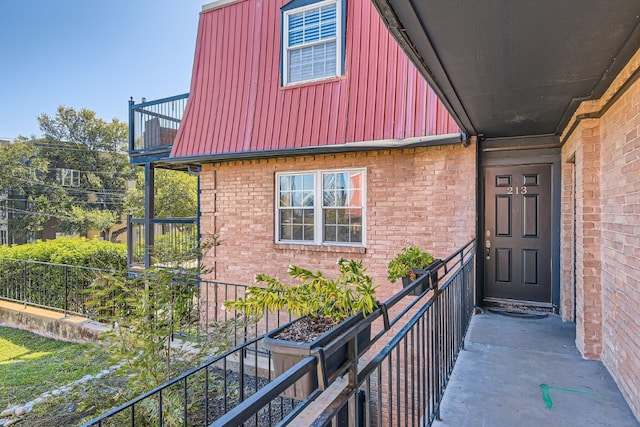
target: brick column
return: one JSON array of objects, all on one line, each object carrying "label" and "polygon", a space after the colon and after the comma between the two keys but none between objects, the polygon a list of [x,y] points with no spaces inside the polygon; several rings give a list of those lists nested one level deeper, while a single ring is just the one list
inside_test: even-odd
[{"label": "brick column", "polygon": [[575,314],[574,310],[575,294],[574,286],[575,282],[575,241],[574,237],[575,231],[575,156],[573,152],[568,159],[563,159],[562,167],[561,222],[561,263],[560,312],[561,317],[565,321],[575,321]]},{"label": "brick column", "polygon": [[600,120],[590,119],[581,122],[576,132],[578,139],[575,149],[575,187],[576,207],[575,211],[576,247],[575,261],[576,265],[576,343],[583,356],[590,359],[599,359],[602,351],[602,305],[600,236],[601,224],[600,173]]}]

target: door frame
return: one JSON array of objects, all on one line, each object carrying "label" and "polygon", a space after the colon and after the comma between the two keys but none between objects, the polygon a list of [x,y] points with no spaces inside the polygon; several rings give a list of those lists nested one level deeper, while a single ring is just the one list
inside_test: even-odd
[{"label": "door frame", "polygon": [[485,221],[485,185],[484,181],[485,169],[489,167],[538,165],[547,164],[551,166],[551,298],[551,304],[541,304],[537,303],[523,304],[551,310],[557,314],[560,306],[560,238],[561,210],[561,148],[558,136],[547,136],[507,138],[481,140],[478,145],[478,162],[477,173],[478,187],[477,203],[478,221],[476,233],[477,239],[477,253],[476,300],[479,305],[485,305],[484,280],[485,274],[485,260],[483,256]]}]

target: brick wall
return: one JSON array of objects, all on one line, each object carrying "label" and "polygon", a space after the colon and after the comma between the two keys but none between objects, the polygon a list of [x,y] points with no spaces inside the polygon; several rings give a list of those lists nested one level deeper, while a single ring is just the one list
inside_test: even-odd
[{"label": "brick wall", "polygon": [[[476,174],[475,147],[464,147],[459,144],[435,147],[388,150],[354,153],[226,162],[204,165],[201,174],[201,230],[204,236],[218,234],[221,244],[208,252],[204,261],[215,269],[210,278],[222,281],[251,284],[256,273],[263,272],[288,282],[287,265],[294,264],[325,271],[333,277],[337,271],[336,262],[339,257],[362,259],[379,287],[377,296],[382,302],[401,289],[401,283],[390,284],[386,278],[386,267],[389,260],[407,244],[416,244],[430,251],[437,257],[445,257],[464,244],[475,235]],[[366,248],[324,247],[274,244],[275,172],[347,168],[366,167],[367,184],[366,209]]]},{"label": "brick wall", "polygon": [[[600,229],[600,160],[600,141],[599,122],[596,118],[582,121],[577,129],[563,147],[563,162],[573,159],[575,166],[575,212],[563,209],[563,216],[574,214],[575,226],[575,242],[576,310],[575,317],[577,325],[576,332],[576,343],[585,358],[599,359],[602,347],[601,336],[601,298]],[[563,235],[563,249],[569,247],[573,243],[566,241],[574,236]],[[572,288],[574,283],[564,283],[563,288]],[[573,255],[564,253],[563,260]],[[563,181],[563,188],[566,189],[567,183]],[[562,223],[571,222],[563,218]],[[567,165],[562,164],[566,171]]]},{"label": "brick wall", "polygon": [[[375,151],[355,153],[227,162],[204,165],[201,174],[201,230],[204,235],[216,234],[222,243],[207,254],[205,263],[216,268],[212,278],[226,282],[251,284],[256,273],[263,272],[290,283],[286,267],[293,263],[315,270],[322,270],[334,278],[337,271],[336,260],[340,257],[362,259],[378,286],[377,299],[384,302],[401,289],[401,282],[391,284],[387,279],[387,264],[405,245],[416,244],[432,252],[435,257],[444,258],[474,237],[476,222],[476,150],[474,146],[448,145],[434,147]],[[325,247],[275,244],[275,174],[279,172],[366,167],[366,243],[365,248]],[[394,410],[405,409],[412,415],[419,402],[406,401],[403,393],[394,397]],[[384,418],[388,415],[389,390],[381,390],[379,397]],[[363,357],[363,361],[379,352],[388,339],[381,339]],[[405,368],[413,373],[412,359],[399,361],[404,369],[392,371],[400,374],[401,383]],[[390,316],[395,317],[404,306],[402,302],[391,309]],[[382,329],[381,319],[372,325],[373,334]],[[403,325],[398,323],[386,337],[392,337]]]},{"label": "brick wall", "polygon": [[[562,255],[563,265],[561,290],[563,308],[568,314],[573,285],[573,277],[564,263],[571,259],[573,233],[569,230],[575,218],[576,324],[577,346],[586,358],[600,358],[612,375],[635,414],[640,417],[640,285],[640,81],[636,81],[616,99],[605,93],[613,101],[606,109],[602,109],[603,102],[586,103],[583,108],[592,107],[594,111],[604,111],[601,117],[581,120],[563,146],[563,182]],[[572,203],[574,178],[576,206],[575,212],[567,204]],[[622,82],[617,81],[613,83],[617,91]]]},{"label": "brick wall", "polygon": [[601,118],[601,132],[602,146],[600,183],[602,211],[601,234],[602,279],[602,330],[603,340],[602,359],[616,380],[636,415],[640,417],[640,207],[640,81],[636,81],[611,107]]}]

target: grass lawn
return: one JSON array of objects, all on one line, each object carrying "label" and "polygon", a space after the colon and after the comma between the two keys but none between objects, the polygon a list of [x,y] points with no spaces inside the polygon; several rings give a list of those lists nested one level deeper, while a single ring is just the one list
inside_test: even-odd
[{"label": "grass lawn", "polygon": [[91,344],[74,344],[41,337],[30,332],[0,326],[0,410],[19,404],[23,404],[37,397],[42,393],[56,389],[88,374],[95,374],[108,365],[107,360],[95,350],[96,346]]}]

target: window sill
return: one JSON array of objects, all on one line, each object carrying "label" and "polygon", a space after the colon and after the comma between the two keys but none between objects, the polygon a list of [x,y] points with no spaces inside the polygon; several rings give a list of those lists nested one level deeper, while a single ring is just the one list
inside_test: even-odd
[{"label": "window sill", "polygon": [[303,81],[300,82],[290,83],[280,86],[280,90],[284,90],[300,88],[302,87],[322,84],[338,82],[345,79],[345,75],[339,76],[333,76],[329,77]]},{"label": "window sill", "polygon": [[294,251],[317,252],[342,253],[353,254],[362,254],[366,253],[366,247],[361,247],[343,246],[335,245],[331,246],[327,245],[312,245],[298,244],[278,243],[274,243],[274,249],[277,251]]}]

